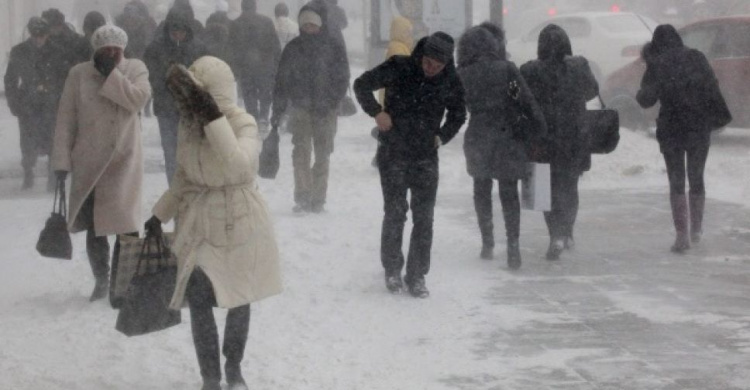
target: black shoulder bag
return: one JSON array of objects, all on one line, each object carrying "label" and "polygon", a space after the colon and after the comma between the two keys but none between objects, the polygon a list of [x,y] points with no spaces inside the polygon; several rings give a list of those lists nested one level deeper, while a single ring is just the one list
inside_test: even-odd
[{"label": "black shoulder bag", "polygon": [[58,179],[54,197],[53,210],[51,215],[47,220],[43,229],[40,234],[36,245],[36,249],[40,255],[46,257],[69,260],[72,258],[72,245],[70,235],[67,226],[67,207],[65,189],[65,182]]}]

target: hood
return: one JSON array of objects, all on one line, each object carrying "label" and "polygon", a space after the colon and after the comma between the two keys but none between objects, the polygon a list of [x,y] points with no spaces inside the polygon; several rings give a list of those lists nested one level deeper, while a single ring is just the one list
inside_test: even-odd
[{"label": "hood", "polygon": [[170,28],[173,26],[179,26],[187,32],[186,43],[193,41],[194,33],[191,26],[193,18],[184,8],[173,7],[166,16],[164,23],[164,36],[167,42],[172,42],[170,35]]},{"label": "hood", "polygon": [[538,41],[538,52],[537,50],[538,59],[544,61],[554,61],[561,62],[567,56],[572,56],[572,49],[569,37],[565,31],[559,26],[554,24],[550,24],[543,29],[540,33]]},{"label": "hood", "polygon": [[684,46],[682,39],[676,30],[672,25],[666,24],[664,25],[660,25],[655,29],[650,47],[651,54],[655,55],[659,55],[674,49],[683,48]]},{"label": "hood", "polygon": [[411,48],[413,45],[413,27],[411,22],[406,18],[400,16],[396,16],[393,20],[391,24],[390,31],[390,40],[402,43]]},{"label": "hood", "polygon": [[204,56],[195,61],[188,70],[195,80],[197,85],[210,93],[215,100],[222,113],[229,119],[246,112],[237,106],[237,86],[235,78],[229,66],[225,62],[218,58],[210,56]]},{"label": "hood", "polygon": [[[311,1],[302,7],[298,13],[297,22],[299,21],[299,16],[305,11],[311,11],[317,13],[321,18],[323,25],[321,28],[321,34],[328,35],[328,22],[327,24],[328,10],[326,4],[322,2]],[[305,35],[301,30],[300,31],[301,35]]]},{"label": "hood", "polygon": [[483,58],[490,58],[499,59],[499,43],[496,37],[488,30],[480,26],[476,26],[471,28],[465,32],[459,40],[458,55],[458,66],[462,67],[470,65],[478,61]]}]

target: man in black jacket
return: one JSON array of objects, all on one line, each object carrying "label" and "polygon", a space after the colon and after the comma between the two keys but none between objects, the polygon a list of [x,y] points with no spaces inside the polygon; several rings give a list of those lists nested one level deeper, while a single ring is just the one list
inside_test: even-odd
[{"label": "man in black jacket", "polygon": [[229,46],[233,53],[231,65],[241,87],[242,95],[247,112],[254,116],[259,123],[267,125],[272,99],[272,92],[274,79],[281,53],[281,45],[272,20],[266,16],[258,14],[256,0],[242,0],[242,14],[230,25]]},{"label": "man in black jacket", "polygon": [[[22,189],[30,189],[33,185],[34,179],[33,170],[38,156],[50,153],[52,135],[54,130],[57,106],[67,74],[67,67],[60,65],[64,60],[62,51],[50,41],[50,25],[42,18],[34,17],[28,22],[29,39],[13,47],[10,53],[9,62],[4,78],[5,90],[8,104],[12,114],[18,116],[24,177]],[[54,180],[48,180],[48,187],[54,184]]]},{"label": "man in black jacket", "polygon": [[[455,136],[466,119],[464,91],[453,64],[454,43],[450,36],[441,31],[419,41],[411,56],[394,56],[372,70],[366,72],[354,82],[354,90],[363,110],[376,119],[379,130],[378,168],[380,172],[385,211],[381,239],[381,259],[385,272],[386,288],[395,294],[402,290],[401,270],[404,265],[404,257],[401,250],[406,213],[412,208],[413,226],[404,282],[413,296],[423,298],[429,296],[424,277],[429,271],[433,229],[433,216],[439,177],[437,149]],[[386,88],[385,111],[373,95],[373,91]],[[407,200],[407,191],[411,192],[411,205]],[[441,125],[447,112],[445,123]]]},{"label": "man in black jacket", "polygon": [[206,47],[199,41],[194,38],[193,23],[192,15],[183,9],[175,7],[167,15],[160,33],[148,47],[144,55],[144,61],[149,71],[149,80],[153,89],[153,108],[158,120],[168,182],[171,183],[172,177],[176,169],[177,134],[180,115],[176,104],[166,85],[167,71],[172,64],[180,64],[188,67],[197,59],[209,53]]},{"label": "man in black jacket", "polygon": [[[326,199],[329,171],[330,155],[334,148],[334,139],[337,127],[337,108],[348,87],[350,76],[348,62],[342,46],[329,36],[324,23],[326,10],[309,3],[301,9],[299,15],[300,35],[292,40],[285,48],[279,65],[274,93],[273,115],[271,121],[272,126],[277,129],[290,101],[291,105],[288,123],[289,130],[292,134],[295,185],[294,196],[296,205],[294,212],[322,212]],[[311,155],[314,150],[315,162],[311,167]]]}]

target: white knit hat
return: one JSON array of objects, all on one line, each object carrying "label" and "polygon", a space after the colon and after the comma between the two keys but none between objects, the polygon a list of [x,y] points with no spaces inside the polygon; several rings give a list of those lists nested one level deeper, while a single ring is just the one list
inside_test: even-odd
[{"label": "white knit hat", "polygon": [[307,9],[300,13],[298,20],[300,26],[304,26],[306,24],[312,24],[317,26],[321,28],[323,24],[321,16],[315,12],[309,9]]},{"label": "white knit hat", "polygon": [[91,41],[94,51],[96,51],[103,47],[116,47],[124,50],[128,42],[128,37],[126,32],[122,29],[113,25],[104,25],[96,30],[91,37]]}]

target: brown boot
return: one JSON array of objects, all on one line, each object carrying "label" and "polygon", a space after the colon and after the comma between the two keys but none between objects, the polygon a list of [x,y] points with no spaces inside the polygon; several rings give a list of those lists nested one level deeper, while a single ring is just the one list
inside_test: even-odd
[{"label": "brown boot", "polygon": [[676,232],[676,238],[675,242],[671,248],[672,252],[681,254],[690,248],[690,242],[688,230],[688,209],[687,198],[685,194],[671,194],[670,198],[673,220]]},{"label": "brown boot", "polygon": [[691,225],[690,238],[692,243],[699,243],[702,235],[702,223],[705,204],[705,194],[697,195],[690,194],[689,198],[690,214]]}]

